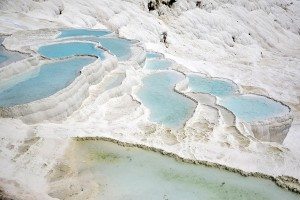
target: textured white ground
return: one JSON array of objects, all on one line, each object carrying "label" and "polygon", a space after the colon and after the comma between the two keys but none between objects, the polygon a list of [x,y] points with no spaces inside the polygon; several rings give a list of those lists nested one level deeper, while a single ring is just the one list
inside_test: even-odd
[{"label": "textured white ground", "polygon": [[[171,9],[163,5],[159,11],[147,12],[147,0],[84,0],[55,0],[41,1],[19,0],[0,0],[0,33],[6,35],[22,30],[31,30],[45,28],[78,27],[97,28],[108,28],[129,39],[137,39],[146,44],[146,48],[160,52],[192,71],[205,73],[212,76],[228,78],[236,82],[243,91],[267,95],[283,102],[291,107],[294,118],[293,124],[283,144],[264,143],[240,135],[213,117],[218,114],[214,109],[203,106],[198,107],[194,116],[189,121],[185,130],[173,131],[151,123],[147,119],[149,112],[133,99],[136,91],[144,74],[134,64],[130,65],[121,64],[111,73],[125,73],[126,77],[121,86],[108,91],[103,90],[110,77],[99,84],[90,87],[90,94],[81,107],[66,120],[59,123],[44,123],[28,125],[17,119],[0,119],[0,185],[6,192],[22,199],[49,199],[47,181],[45,177],[63,154],[70,136],[90,136],[94,135],[111,137],[125,141],[142,143],[165,149],[186,157],[216,162],[250,171],[258,171],[274,175],[290,175],[300,179],[300,21],[300,1],[292,0],[202,0],[201,8],[196,7],[195,1],[179,0]],[[168,31],[168,49],[160,41],[162,31]],[[10,48],[18,49],[26,44],[16,44]]]}]

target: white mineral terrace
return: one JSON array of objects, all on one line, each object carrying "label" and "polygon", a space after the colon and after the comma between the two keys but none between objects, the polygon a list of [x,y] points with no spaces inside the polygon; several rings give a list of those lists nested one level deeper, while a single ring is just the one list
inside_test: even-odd
[{"label": "white mineral terrace", "polygon": [[[117,199],[126,197],[126,191],[133,191],[128,197],[134,199],[141,196],[133,196],[134,182],[126,183],[130,176],[119,175],[108,181],[118,167],[108,162],[102,165],[88,158],[96,151],[117,152],[118,157],[97,154],[97,159],[126,157],[120,163],[128,170],[132,168],[131,160],[126,160],[130,155],[137,164],[145,162],[142,154],[148,155],[151,163],[157,154],[143,153],[145,149],[162,152],[172,157],[203,162],[230,167],[230,171],[257,172],[275,177],[288,176],[282,185],[299,193],[300,165],[300,51],[299,47],[300,14],[300,2],[295,0],[287,1],[265,0],[259,1],[235,0],[228,2],[217,0],[194,1],[190,0],[177,1],[170,7],[162,3],[149,13],[147,0],[129,1],[89,0],[51,0],[45,1],[19,0],[15,1],[3,0],[0,5],[0,76],[0,197],[18,199]],[[132,144],[143,149],[126,154],[113,145],[103,142],[103,138],[126,147]],[[164,169],[164,163],[172,165],[176,169],[180,170],[182,165],[157,156],[160,161],[156,168]],[[162,199],[165,191],[170,197],[180,198],[167,189],[157,192],[163,196],[154,198],[155,193],[147,193],[147,199]],[[120,192],[113,196],[112,185],[117,184],[118,177],[123,178],[119,186]],[[285,195],[286,190],[269,186],[277,192],[259,195]],[[243,199],[256,197],[247,194],[248,190],[259,190],[259,188],[249,189],[246,183]],[[145,176],[141,185],[158,181]],[[165,44],[162,37],[162,32],[168,32]],[[101,190],[104,184],[108,184],[106,190]],[[140,174],[146,169],[137,168]],[[159,175],[151,168],[154,177]],[[291,193],[291,199],[299,197]],[[228,198],[236,199],[233,193]],[[190,179],[179,179],[189,183]],[[103,144],[103,150],[96,145]],[[192,199],[191,195],[181,197]],[[189,189],[188,183],[182,187]],[[107,174],[101,176],[101,170]],[[203,194],[211,195],[205,190]],[[85,187],[82,182],[89,183]],[[232,192],[235,187],[229,187]]]}]

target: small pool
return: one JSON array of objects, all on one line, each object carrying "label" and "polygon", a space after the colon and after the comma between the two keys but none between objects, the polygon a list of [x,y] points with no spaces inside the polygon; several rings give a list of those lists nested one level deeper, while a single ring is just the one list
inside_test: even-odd
[{"label": "small pool", "polygon": [[145,67],[145,69],[156,70],[165,70],[169,69],[172,65],[173,62],[171,60],[163,59],[147,59],[145,63],[144,69]]},{"label": "small pool", "polygon": [[85,57],[79,57],[66,60],[43,65],[37,69],[32,71],[29,73],[25,73],[19,76],[15,77],[8,81],[0,84],[0,106],[5,107],[28,103],[37,100],[50,96],[57,92],[66,87],[79,75],[79,71],[85,66],[95,61],[97,58]]},{"label": "small pool", "polygon": [[174,91],[175,84],[179,82],[185,78],[182,74],[175,72],[169,71],[171,72],[161,72],[149,75],[142,80],[143,85],[137,94],[139,98],[143,105],[150,109],[150,120],[158,123],[163,124],[169,127],[181,127],[192,115],[196,106],[196,103],[182,95]]},{"label": "small pool", "polygon": [[113,32],[107,30],[91,29],[63,29],[62,31],[61,29],[61,34],[57,37],[59,38],[74,37],[87,36],[91,36],[100,37],[109,34]]},{"label": "small pool", "polygon": [[262,96],[254,95],[236,95],[232,96],[229,96],[225,98],[220,99],[219,104],[225,107],[231,111],[235,114],[237,118],[242,119],[240,120],[248,122],[255,121],[266,120],[266,119],[290,113],[289,112],[289,110],[287,106],[285,106],[280,103],[268,98]]},{"label": "small pool", "polygon": [[38,49],[38,53],[39,53],[44,56],[53,59],[60,59],[69,57],[73,56],[84,55],[92,55],[97,57],[101,59],[104,59],[104,50],[101,49],[96,47],[94,43],[84,42],[69,42],[65,43],[60,43],[48,45],[43,46]]},{"label": "small pool", "polygon": [[104,199],[115,200],[124,199],[137,200],[141,199],[146,200],[162,200],[166,199],[175,200],[265,200],[299,200],[300,196],[279,187],[269,180],[252,177],[244,177],[238,174],[219,169],[206,167],[201,165],[190,164],[177,161],[173,158],[161,155],[162,154],[144,150],[134,147],[124,147],[110,142],[98,141],[77,141],[72,148],[73,156],[72,164],[76,163],[77,168],[81,174],[90,174],[99,185],[99,191],[95,199]]},{"label": "small pool", "polygon": [[238,92],[238,87],[233,83],[228,81],[212,78],[207,77],[198,75],[190,74],[189,76],[188,74],[189,83],[189,87],[192,92],[196,92],[207,93],[212,95],[221,97],[225,96],[232,95]]},{"label": "small pool", "polygon": [[131,48],[132,42],[129,40],[124,39],[120,38],[108,38],[102,37],[104,38],[99,38],[98,40],[101,45],[102,46],[106,49],[110,51],[112,54],[116,55],[119,60],[123,61],[129,59],[131,55]]},{"label": "small pool", "polygon": [[149,59],[156,59],[163,58],[163,55],[159,53],[153,52],[147,52],[146,54],[146,58]]}]

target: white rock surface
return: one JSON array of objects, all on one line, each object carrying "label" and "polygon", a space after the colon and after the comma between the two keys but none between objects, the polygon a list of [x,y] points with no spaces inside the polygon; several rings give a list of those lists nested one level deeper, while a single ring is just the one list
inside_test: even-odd
[{"label": "white rock surface", "polygon": [[[104,82],[88,87],[88,96],[77,111],[58,123],[42,123],[29,125],[17,119],[0,119],[0,167],[6,173],[0,173],[0,185],[5,192],[21,199],[52,199],[48,195],[47,180],[44,178],[63,155],[70,136],[105,136],[129,142],[135,142],[161,148],[188,158],[206,160],[219,163],[249,171],[257,171],[274,175],[289,175],[299,179],[300,157],[300,126],[300,2],[295,0],[228,0],[203,0],[199,9],[194,0],[178,0],[171,9],[163,5],[156,11],[148,12],[147,7],[147,0],[52,0],[44,1],[22,0],[1,0],[0,5],[0,34],[13,34],[22,38],[27,33],[28,39],[8,37],[3,44],[9,49],[34,54],[30,46],[37,46],[42,42],[47,42],[58,33],[49,29],[66,27],[109,28],[123,37],[140,40],[150,50],[161,52],[183,66],[186,71],[200,72],[211,76],[231,79],[239,85],[243,92],[264,94],[283,102],[291,107],[294,120],[290,130],[282,145],[259,141],[250,135],[241,134],[233,125],[232,118],[226,111],[206,105],[199,105],[193,116],[182,129],[175,131],[148,121],[149,111],[136,100],[135,93],[140,86],[142,77],[146,75],[138,64],[144,61],[142,51],[133,61],[119,64],[111,73],[122,73],[127,74],[121,85],[109,90],[104,89]],[[160,40],[162,31],[167,31],[168,49]],[[30,40],[32,30],[39,29],[40,37],[37,41],[37,34]],[[44,33],[49,31],[48,35],[44,37]],[[19,62],[33,62],[28,60]]]}]

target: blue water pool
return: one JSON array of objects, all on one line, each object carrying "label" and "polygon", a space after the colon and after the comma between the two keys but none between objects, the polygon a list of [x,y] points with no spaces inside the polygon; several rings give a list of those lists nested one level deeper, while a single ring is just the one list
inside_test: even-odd
[{"label": "blue water pool", "polygon": [[98,37],[106,35],[112,33],[112,32],[107,30],[89,29],[63,29],[65,30],[61,30],[61,34],[58,36],[59,38],[72,37],[89,36],[94,36]]},{"label": "blue water pool", "polygon": [[82,57],[78,58],[73,58],[68,60],[60,61],[49,64],[42,65],[39,69],[35,70],[28,74],[28,73],[22,75],[14,78],[6,83],[1,83],[0,90],[0,106],[5,107],[28,103],[33,101],[47,97],[55,93],[69,85],[79,74],[79,71],[85,66],[95,61],[95,58]]},{"label": "blue water pool", "polygon": [[215,96],[220,96],[218,97],[226,96],[234,94],[238,92],[238,90],[237,86],[233,83],[228,81],[217,79],[191,74],[192,75],[188,75],[189,83],[189,88],[190,88],[192,92],[196,92],[207,93],[211,94]]},{"label": "blue water pool", "polygon": [[147,52],[146,55],[147,60],[148,59],[152,59],[156,58],[156,59],[164,57],[163,56],[163,55],[159,53],[153,52]]},{"label": "blue water pool", "polygon": [[172,65],[172,61],[165,59],[149,59],[149,60],[147,59],[145,63],[144,69],[145,67],[145,69],[156,70],[166,70]]},{"label": "blue water pool", "polygon": [[38,49],[38,52],[42,55],[49,58],[55,59],[60,58],[64,58],[79,55],[91,55],[96,56],[99,58],[104,59],[104,51],[101,49],[96,47],[94,43],[82,42],[68,42],[66,43],[60,43],[48,45],[43,46]]},{"label": "blue water pool", "polygon": [[117,56],[119,60],[126,60],[130,58],[131,54],[131,48],[132,42],[129,40],[118,38],[99,38],[98,40],[102,46],[106,49],[107,49],[113,54]]},{"label": "blue water pool", "polygon": [[225,98],[220,99],[220,105],[224,106],[225,107],[231,111],[240,119],[247,122],[263,120],[274,117],[279,116],[283,114],[287,114],[289,111],[288,107],[281,104],[281,103],[274,101],[273,100],[262,96],[252,95],[235,95],[233,96],[229,96]]},{"label": "blue water pool", "polygon": [[158,123],[163,124],[169,127],[178,127],[182,126],[185,122],[192,114],[196,106],[194,102],[180,94],[176,93],[173,89],[176,83],[177,83],[185,78],[182,74],[175,72],[160,72],[158,73],[152,74],[146,77],[142,81],[143,85],[137,94],[141,101],[146,107],[150,109],[150,120]]}]

